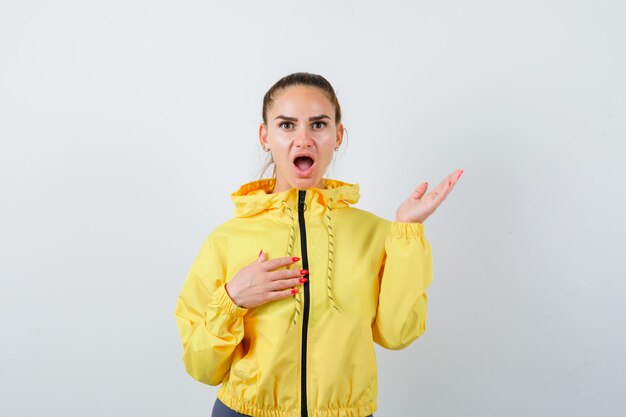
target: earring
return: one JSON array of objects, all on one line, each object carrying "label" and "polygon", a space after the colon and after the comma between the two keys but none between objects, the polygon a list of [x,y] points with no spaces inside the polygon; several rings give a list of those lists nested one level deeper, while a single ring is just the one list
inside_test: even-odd
[{"label": "earring", "polygon": [[338,147],[335,147],[334,150],[336,153],[338,151]]},{"label": "earring", "polygon": [[264,151],[268,152],[271,150],[268,148],[263,147]]}]

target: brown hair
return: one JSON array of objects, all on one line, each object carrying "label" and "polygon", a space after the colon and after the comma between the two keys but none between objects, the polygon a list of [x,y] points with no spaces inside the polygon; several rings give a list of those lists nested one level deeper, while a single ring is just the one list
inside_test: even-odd
[{"label": "brown hair", "polygon": [[[321,75],[304,72],[296,72],[283,77],[274,84],[266,93],[263,100],[262,115],[263,122],[267,125],[267,112],[274,100],[276,93],[291,86],[298,85],[309,86],[319,88],[328,98],[335,108],[335,125],[341,124],[341,108],[334,90],[329,81]],[[276,179],[276,173],[274,161],[270,151],[269,158],[262,168],[259,179],[263,177],[268,168],[272,167],[272,177]]]}]

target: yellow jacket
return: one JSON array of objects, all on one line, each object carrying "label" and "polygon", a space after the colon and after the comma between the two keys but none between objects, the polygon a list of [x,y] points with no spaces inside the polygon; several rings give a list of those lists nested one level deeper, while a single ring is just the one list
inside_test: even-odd
[{"label": "yellow jacket", "polygon": [[[211,385],[222,384],[216,396],[227,406],[243,414],[262,417],[366,416],[377,410],[377,375],[374,342],[388,349],[403,349],[426,331],[427,288],[433,282],[431,245],[424,236],[422,223],[405,223],[388,221],[369,212],[350,206],[359,200],[359,185],[323,178],[325,188],[292,189],[272,194],[275,179],[269,178],[246,183],[230,195],[235,207],[234,216],[210,233],[191,266],[177,301],[175,315],[183,347],[182,358],[187,371],[195,380]],[[309,281],[299,286],[296,295],[248,309],[236,306],[223,287],[240,269],[256,260],[261,248],[271,258],[293,255],[302,258],[291,267],[309,270]]]}]

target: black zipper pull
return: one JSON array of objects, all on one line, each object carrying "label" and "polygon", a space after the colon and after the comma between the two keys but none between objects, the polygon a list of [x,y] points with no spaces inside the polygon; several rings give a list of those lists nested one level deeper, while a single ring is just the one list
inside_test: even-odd
[{"label": "black zipper pull", "polygon": [[306,211],[307,207],[305,202],[305,198],[306,190],[299,190],[299,194],[298,207],[299,210],[302,209],[302,211]]}]

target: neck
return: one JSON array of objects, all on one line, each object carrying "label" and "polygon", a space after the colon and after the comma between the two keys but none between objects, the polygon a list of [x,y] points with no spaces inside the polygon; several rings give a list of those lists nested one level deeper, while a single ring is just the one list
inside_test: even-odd
[{"label": "neck", "polygon": [[[285,180],[283,178],[277,177],[275,182],[274,187],[271,193],[272,194],[284,191],[286,191],[292,188],[296,188],[291,185]],[[324,178],[320,178],[319,182],[316,185],[312,186],[306,187],[307,189],[310,188],[314,187],[322,189],[326,189],[323,179]]]}]

